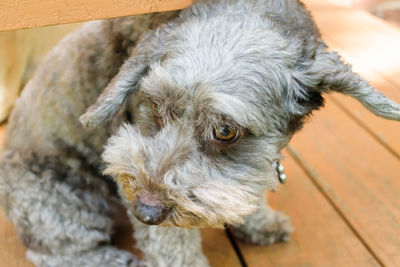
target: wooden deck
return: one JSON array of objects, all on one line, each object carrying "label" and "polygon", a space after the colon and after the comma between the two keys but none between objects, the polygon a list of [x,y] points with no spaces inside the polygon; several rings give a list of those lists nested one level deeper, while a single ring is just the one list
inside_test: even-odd
[{"label": "wooden deck", "polygon": [[[400,266],[400,123],[384,120],[374,116],[353,99],[337,94],[327,96],[326,107],[316,113],[302,131],[295,136],[284,153],[285,157],[284,163],[289,181],[276,192],[268,195],[273,207],[290,215],[295,229],[290,242],[264,246],[252,246],[235,240],[230,241],[225,231],[207,229],[202,232],[204,239],[204,250],[212,266],[337,266]],[[324,38],[332,49],[339,51],[346,60],[353,64],[355,70],[368,79],[380,91],[400,102],[400,30],[362,11],[333,6],[320,0],[304,0],[312,12],[320,28]],[[11,223],[0,216],[0,266],[31,266],[24,258],[25,250],[18,241],[16,233]],[[127,236],[127,229],[122,229],[117,237],[118,246],[129,248],[132,242]],[[0,130],[0,142],[4,137],[4,125]]]}]

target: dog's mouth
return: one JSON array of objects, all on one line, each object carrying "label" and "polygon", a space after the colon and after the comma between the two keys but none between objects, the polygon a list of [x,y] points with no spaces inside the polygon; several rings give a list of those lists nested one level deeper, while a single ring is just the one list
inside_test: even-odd
[{"label": "dog's mouth", "polygon": [[174,226],[184,228],[201,228],[206,227],[223,228],[225,224],[235,225],[243,223],[243,217],[256,209],[260,196],[259,191],[254,191],[252,187],[228,180],[204,183],[186,190],[178,190],[181,188],[171,188],[161,184],[144,184],[146,187],[136,183],[138,179],[132,179],[121,175],[118,180],[124,196],[130,203],[129,209],[136,219],[145,224],[149,225]]}]

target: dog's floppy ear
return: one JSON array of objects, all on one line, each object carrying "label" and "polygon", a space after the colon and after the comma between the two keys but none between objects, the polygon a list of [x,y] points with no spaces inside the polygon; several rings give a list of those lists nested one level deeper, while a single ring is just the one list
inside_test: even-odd
[{"label": "dog's floppy ear", "polygon": [[141,79],[147,73],[148,65],[145,55],[140,54],[136,54],[125,61],[118,73],[109,83],[97,100],[96,103],[89,107],[87,111],[79,118],[84,127],[94,127],[112,118],[121,107],[128,95],[136,91],[139,87]]},{"label": "dog's floppy ear", "polygon": [[295,75],[297,80],[310,90],[319,92],[323,91],[328,92],[331,90],[345,94],[354,97],[364,105],[368,109],[375,114],[384,118],[394,120],[400,120],[400,105],[373,88],[367,81],[352,71],[351,65],[345,64],[336,52],[327,50],[325,45],[322,45],[316,54],[316,55],[311,64],[300,72]]}]

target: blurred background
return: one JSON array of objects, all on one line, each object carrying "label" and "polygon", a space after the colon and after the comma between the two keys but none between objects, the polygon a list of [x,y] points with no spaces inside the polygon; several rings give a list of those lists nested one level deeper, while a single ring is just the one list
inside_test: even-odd
[{"label": "blurred background", "polygon": [[363,9],[389,22],[400,26],[400,0],[325,0],[332,3],[341,5],[349,7],[353,7]]}]

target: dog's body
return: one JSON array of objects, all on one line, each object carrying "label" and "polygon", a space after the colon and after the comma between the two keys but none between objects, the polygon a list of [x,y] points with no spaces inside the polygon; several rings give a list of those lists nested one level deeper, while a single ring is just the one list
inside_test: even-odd
[{"label": "dog's body", "polygon": [[[298,1],[290,0],[216,0],[199,2],[184,11],[123,18],[89,23],[68,36],[51,52],[19,99],[11,117],[0,169],[0,199],[6,212],[17,226],[22,240],[28,248],[28,259],[41,266],[118,266],[142,264],[146,266],[207,266],[207,261],[202,253],[198,227],[222,227],[226,224],[235,225],[237,236],[250,242],[264,244],[287,239],[291,229],[287,217],[270,209],[264,201],[264,190],[273,188],[278,181],[274,168],[282,149],[312,111],[323,105],[321,93],[329,88],[355,97],[375,114],[391,119],[400,120],[400,106],[377,92],[340,60],[336,53],[328,51],[309,15]],[[140,263],[131,255],[107,244],[112,230],[112,202],[123,202],[133,223],[138,247],[144,251],[144,259]],[[105,173],[114,177],[119,186],[102,173],[105,166]],[[102,152],[106,167],[101,161]]]}]

